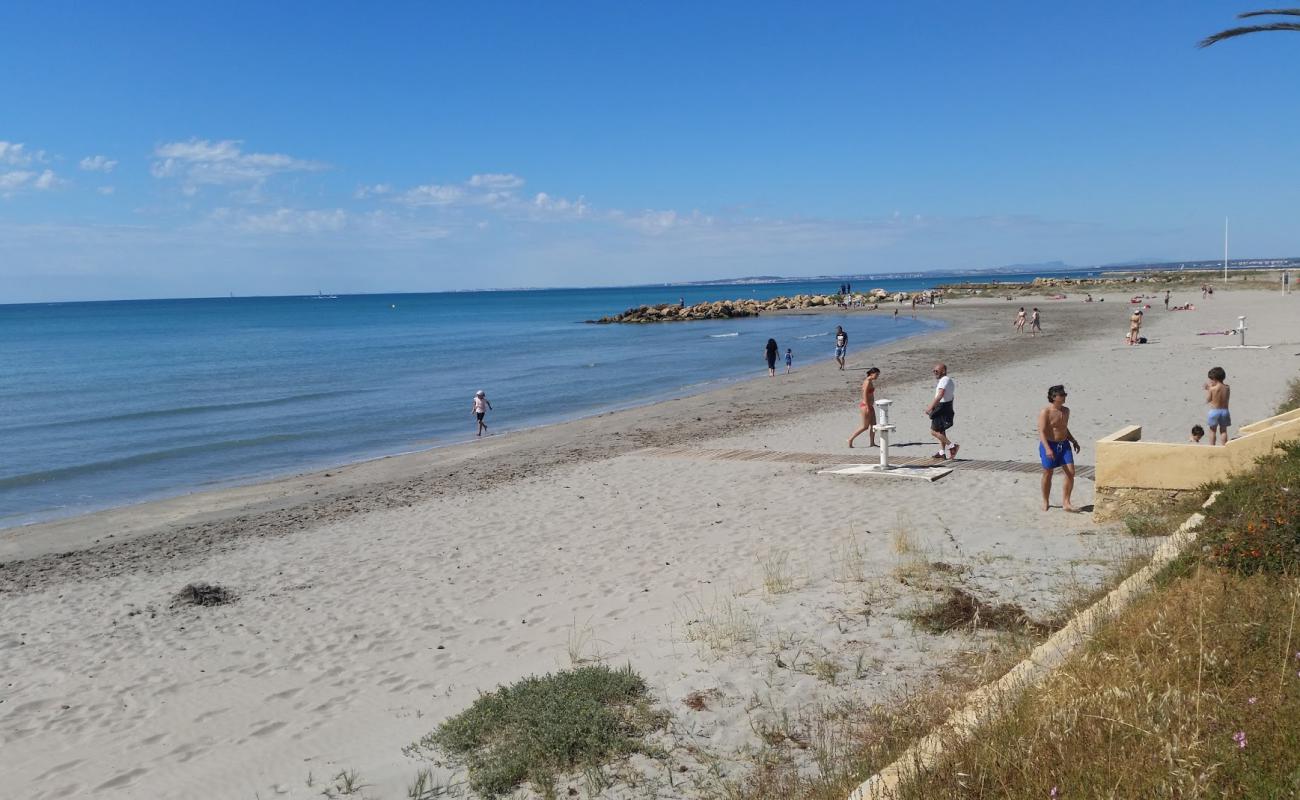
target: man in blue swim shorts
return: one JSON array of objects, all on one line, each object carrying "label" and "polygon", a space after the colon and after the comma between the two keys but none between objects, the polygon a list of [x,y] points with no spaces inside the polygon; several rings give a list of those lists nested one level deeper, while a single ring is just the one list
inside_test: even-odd
[{"label": "man in blue swim shorts", "polygon": [[1075,471],[1074,456],[1080,449],[1080,445],[1070,432],[1068,426],[1070,409],[1064,405],[1067,395],[1064,385],[1054,385],[1049,388],[1047,394],[1049,404],[1041,410],[1038,417],[1039,449],[1040,460],[1043,470],[1041,486],[1044,511],[1050,509],[1049,498],[1054,471],[1060,467],[1065,477],[1063,488],[1063,509],[1068,512],[1076,512],[1071,502]]}]

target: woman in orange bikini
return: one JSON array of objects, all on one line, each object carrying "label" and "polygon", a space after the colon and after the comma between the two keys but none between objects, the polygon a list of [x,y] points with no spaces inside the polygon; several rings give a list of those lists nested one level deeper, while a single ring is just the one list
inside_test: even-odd
[{"label": "woman in orange bikini", "polygon": [[855,438],[864,432],[869,432],[869,446],[873,447],[877,446],[875,436],[876,412],[874,406],[875,382],[881,371],[875,367],[870,367],[862,384],[862,394],[860,403],[861,421],[861,427],[855,431],[848,441],[848,446],[852,449]]}]

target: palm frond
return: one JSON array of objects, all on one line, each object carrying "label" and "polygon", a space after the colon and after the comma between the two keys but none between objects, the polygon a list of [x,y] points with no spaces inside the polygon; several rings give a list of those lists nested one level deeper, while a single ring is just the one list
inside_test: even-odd
[{"label": "palm frond", "polygon": [[1223,40],[1253,33],[1269,31],[1300,31],[1300,23],[1270,23],[1272,24],[1233,28],[1215,34],[1204,39],[1199,43],[1199,47],[1204,48]]},{"label": "palm frond", "polygon": [[1261,16],[1273,16],[1277,15],[1294,16],[1300,16],[1300,8],[1292,8],[1288,9],[1275,9],[1244,12],[1237,15],[1238,19],[1242,19]]}]

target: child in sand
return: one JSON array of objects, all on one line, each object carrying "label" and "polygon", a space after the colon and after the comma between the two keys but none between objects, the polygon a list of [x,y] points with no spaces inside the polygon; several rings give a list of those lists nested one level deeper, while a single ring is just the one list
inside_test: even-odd
[{"label": "child in sand", "polygon": [[1068,512],[1075,512],[1071,500],[1075,472],[1073,455],[1080,450],[1080,445],[1070,432],[1068,426],[1070,411],[1064,404],[1067,394],[1063,385],[1054,385],[1048,389],[1047,396],[1049,404],[1041,410],[1038,417],[1039,449],[1040,460],[1043,470],[1041,487],[1044,512],[1050,508],[1049,497],[1053,475],[1056,468],[1061,468],[1065,476],[1063,488],[1063,509]]},{"label": "child in sand", "polygon": [[1205,433],[1204,428],[1198,424],[1192,426],[1189,440],[1190,442],[1199,444]]},{"label": "child in sand", "polygon": [[790,373],[792,369],[792,360],[793,362],[792,349],[788,347],[785,356],[786,375]]},{"label": "child in sand", "polygon": [[1206,401],[1209,406],[1207,421],[1210,437],[1210,445],[1226,445],[1228,441],[1228,428],[1231,424],[1229,409],[1230,387],[1225,383],[1226,373],[1222,367],[1213,367],[1208,372],[1208,380],[1204,387],[1206,394]]},{"label": "child in sand", "polygon": [[863,432],[869,432],[869,447],[876,447],[875,434],[876,414],[874,404],[875,382],[881,371],[875,367],[870,367],[867,372],[861,388],[861,399],[859,404],[861,416],[861,426],[851,436],[848,441],[848,446],[852,449],[854,440]]}]

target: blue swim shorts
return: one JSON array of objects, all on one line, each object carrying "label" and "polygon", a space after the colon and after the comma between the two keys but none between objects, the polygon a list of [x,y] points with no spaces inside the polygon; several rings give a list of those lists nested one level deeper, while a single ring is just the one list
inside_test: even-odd
[{"label": "blue swim shorts", "polygon": [[1207,426],[1211,429],[1225,429],[1231,425],[1231,419],[1228,409],[1210,409],[1207,415]]},{"label": "blue swim shorts", "polygon": [[1073,465],[1073,452],[1067,440],[1050,442],[1050,455],[1040,440],[1039,445],[1039,454],[1042,467],[1049,470],[1068,465]]},{"label": "blue swim shorts", "polygon": [[846,355],[846,346],[835,346],[835,357],[842,357]]}]

